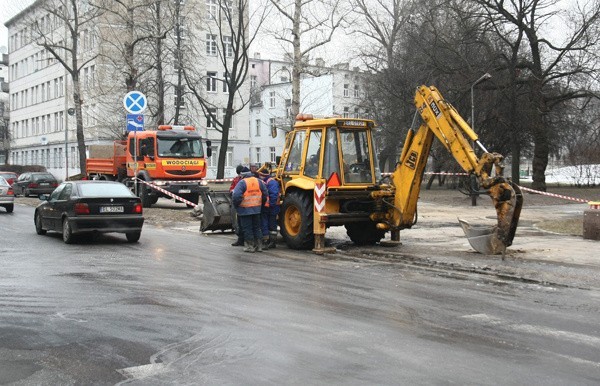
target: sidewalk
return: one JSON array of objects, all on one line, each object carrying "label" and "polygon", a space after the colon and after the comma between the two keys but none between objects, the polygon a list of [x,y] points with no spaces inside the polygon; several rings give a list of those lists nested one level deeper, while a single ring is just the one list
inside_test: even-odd
[{"label": "sidewalk", "polygon": [[[571,204],[544,206],[529,206],[523,208],[513,245],[508,248],[504,261],[501,255],[482,255],[472,249],[456,218],[468,221],[472,225],[494,225],[496,220],[495,210],[490,205],[480,205],[475,207],[440,205],[430,202],[419,202],[418,223],[412,228],[400,232],[401,246],[387,248],[379,246],[366,248],[361,248],[360,254],[372,253],[375,259],[384,259],[389,262],[390,258],[418,260],[422,264],[435,265],[460,271],[467,271],[492,274],[525,281],[573,287],[600,287],[600,245],[600,241],[586,240],[581,237],[558,234],[541,230],[534,225],[542,221],[563,220],[581,216],[589,206],[585,204]],[[344,227],[329,228],[327,237],[338,240],[346,238]],[[344,248],[340,253],[354,255],[353,248]]]}]

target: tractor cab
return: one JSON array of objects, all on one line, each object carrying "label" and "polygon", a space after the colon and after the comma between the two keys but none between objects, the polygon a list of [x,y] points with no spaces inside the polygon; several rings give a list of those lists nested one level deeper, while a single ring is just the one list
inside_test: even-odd
[{"label": "tractor cab", "polygon": [[328,187],[362,187],[375,185],[380,178],[380,174],[376,160],[372,135],[373,121],[357,119],[339,118],[313,119],[310,115],[301,114],[298,118],[293,131],[289,133],[286,139],[286,146],[279,166],[279,170],[285,190],[286,183],[296,179],[306,180],[326,180]]}]

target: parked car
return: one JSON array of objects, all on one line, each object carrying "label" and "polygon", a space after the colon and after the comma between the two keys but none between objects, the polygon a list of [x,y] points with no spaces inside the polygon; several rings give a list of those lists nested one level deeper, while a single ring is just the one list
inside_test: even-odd
[{"label": "parked car", "polygon": [[17,180],[13,183],[13,187],[15,195],[21,195],[26,196],[34,195],[38,196],[42,194],[50,194],[58,185],[58,181],[52,174],[45,172],[27,172],[20,175]]},{"label": "parked car", "polygon": [[13,189],[4,177],[0,176],[0,206],[5,208],[8,213],[12,213],[14,209],[14,196]]},{"label": "parked car", "polygon": [[76,235],[83,234],[106,233],[125,233],[128,242],[137,242],[140,237],[144,220],[141,199],[133,194],[124,184],[110,181],[66,181],[61,184],[49,195],[41,195],[40,199],[44,201],[35,209],[34,220],[37,235],[44,235],[48,231],[62,232],[63,241],[68,244],[74,243]]},{"label": "parked car", "polygon": [[17,180],[18,176],[16,173],[12,172],[4,171],[0,171],[0,177],[2,177],[12,186],[15,180],[16,181]]}]

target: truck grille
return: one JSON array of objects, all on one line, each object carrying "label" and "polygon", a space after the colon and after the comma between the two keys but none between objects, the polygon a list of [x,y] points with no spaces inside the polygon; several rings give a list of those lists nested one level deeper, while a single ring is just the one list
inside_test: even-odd
[{"label": "truck grille", "polygon": [[199,171],[197,170],[187,170],[183,171],[179,170],[168,170],[164,172],[171,175],[182,176],[193,175],[199,173]]}]

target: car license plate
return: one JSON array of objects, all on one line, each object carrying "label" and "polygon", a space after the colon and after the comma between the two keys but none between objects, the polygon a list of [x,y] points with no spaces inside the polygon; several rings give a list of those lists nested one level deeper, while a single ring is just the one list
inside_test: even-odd
[{"label": "car license plate", "polygon": [[104,207],[100,207],[100,213],[120,213],[124,212],[124,207],[122,206],[106,206]]},{"label": "car license plate", "polygon": [[48,186],[51,184],[49,183],[40,183],[40,186]]},{"label": "car license plate", "polygon": [[179,193],[191,193],[191,190],[189,189],[181,189],[180,188]]}]

